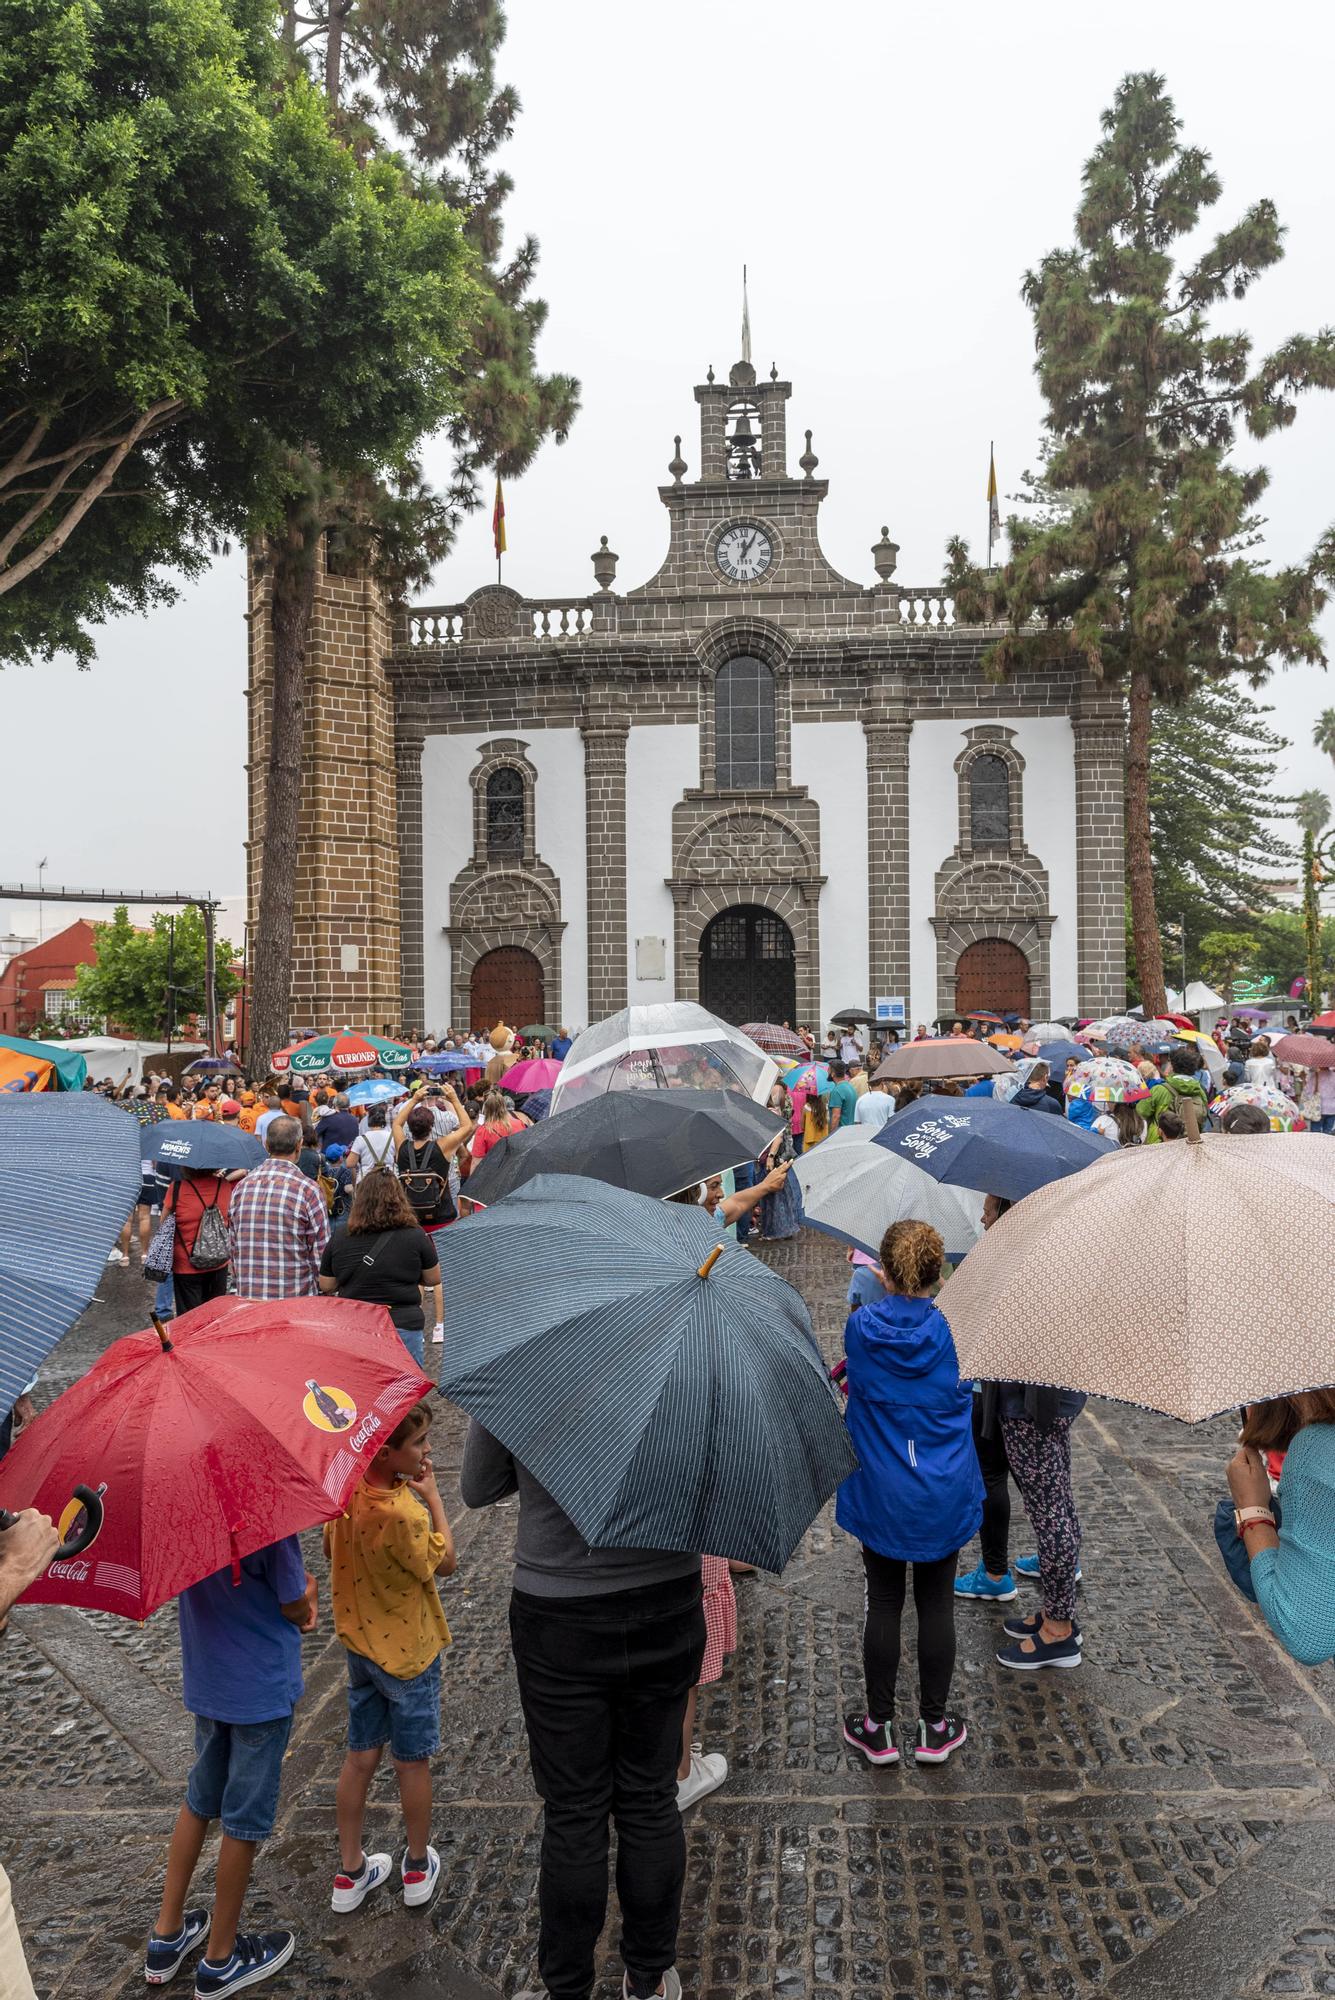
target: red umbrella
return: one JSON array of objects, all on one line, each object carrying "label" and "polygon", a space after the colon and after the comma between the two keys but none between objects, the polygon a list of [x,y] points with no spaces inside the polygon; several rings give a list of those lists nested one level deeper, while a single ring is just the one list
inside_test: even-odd
[{"label": "red umbrella", "polygon": [[1315,1016],[1309,1025],[1314,1028],[1335,1029],[1335,1009]]},{"label": "red umbrella", "polygon": [[747,1036],[764,1052],[776,1058],[786,1058],[800,1061],[808,1055],[807,1045],[795,1032],[781,1025],[767,1022],[753,1022],[742,1026],[741,1032]]},{"label": "red umbrella", "polygon": [[190,1311],[160,1330],[151,1329],[116,1340],[90,1371],[28,1426],[0,1467],[0,1503],[14,1511],[34,1505],[58,1519],[68,1537],[82,1508],[68,1497],[79,1482],[96,1490],[103,1502],[103,1525],[83,1553],[52,1565],[24,1594],[24,1600],[107,1610],[139,1621],[191,1584],[284,1536],[339,1516],[375,1452],[407,1411],[433,1387],[412,1363],[385,1308],[367,1303],[319,1297],[263,1302],[227,1296]]}]

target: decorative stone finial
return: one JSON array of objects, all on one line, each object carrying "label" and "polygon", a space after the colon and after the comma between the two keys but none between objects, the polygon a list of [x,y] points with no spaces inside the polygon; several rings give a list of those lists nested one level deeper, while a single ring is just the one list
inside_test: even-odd
[{"label": "decorative stone finial", "polygon": [[711,363],[707,371],[706,380],[708,384],[713,384],[715,380],[715,372]]},{"label": "decorative stone finial", "polygon": [[674,437],[675,452],[673,457],[668,464],[668,469],[672,476],[675,483],[680,484],[687,468],[686,462],[682,456],[681,449],[682,439],[680,433]]},{"label": "decorative stone finial", "polygon": [[813,476],[820,459],[812,452],[812,432],[808,429],[805,433],[806,449],[798,461],[806,479],[810,480]]},{"label": "decorative stone finial", "polygon": [[881,538],[872,548],[871,552],[878,577],[884,582],[894,575],[900,546],[889,539],[888,526],[882,525]]},{"label": "decorative stone finial", "polygon": [[756,379],[756,370],[749,360],[743,359],[733,364],[729,373],[729,384],[736,387],[747,387],[754,386]]},{"label": "decorative stone finial", "polygon": [[770,374],[771,381],[778,381],[777,363],[772,363]]},{"label": "decorative stone finial", "polygon": [[609,549],[607,535],[600,537],[600,548],[592,554],[591,558],[598,587],[604,591],[609,590],[615,577],[619,556]]}]

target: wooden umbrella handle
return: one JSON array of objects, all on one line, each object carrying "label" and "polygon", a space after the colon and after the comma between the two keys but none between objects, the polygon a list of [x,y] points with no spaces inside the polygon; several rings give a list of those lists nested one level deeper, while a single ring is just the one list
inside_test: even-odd
[{"label": "wooden umbrella handle", "polygon": [[698,1276],[702,1279],[707,1279],[714,1265],[722,1255],[725,1247],[721,1242],[712,1249],[705,1261],[698,1269]]}]

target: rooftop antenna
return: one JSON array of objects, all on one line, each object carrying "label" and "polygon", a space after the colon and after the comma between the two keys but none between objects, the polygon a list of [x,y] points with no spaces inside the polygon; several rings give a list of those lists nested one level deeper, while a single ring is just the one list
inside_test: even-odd
[{"label": "rooftop antenna", "polygon": [[747,363],[751,363],[751,336],[747,287],[747,266],[743,265],[743,303],[741,353],[742,360]]}]

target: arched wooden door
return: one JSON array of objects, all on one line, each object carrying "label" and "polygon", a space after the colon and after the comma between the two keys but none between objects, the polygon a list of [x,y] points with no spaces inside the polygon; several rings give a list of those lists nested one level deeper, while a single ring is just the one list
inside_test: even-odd
[{"label": "arched wooden door", "polygon": [[474,1031],[489,1033],[500,1021],[515,1029],[545,1021],[545,996],[541,964],[532,953],[520,947],[496,948],[480,958],[473,972],[470,985],[470,1026]]},{"label": "arched wooden door", "polygon": [[781,1023],[796,1020],[796,954],[792,932],[783,920],[760,906],[738,906],[724,911],[711,920],[701,939],[699,998],[706,1010],[733,1024],[762,1021]]},{"label": "arched wooden door", "polygon": [[1030,968],[1025,954],[1010,942],[998,939],[984,939],[969,945],[960,954],[956,969],[955,1014],[962,1018],[971,1012],[1017,1013],[1028,1018],[1030,1012]]}]

